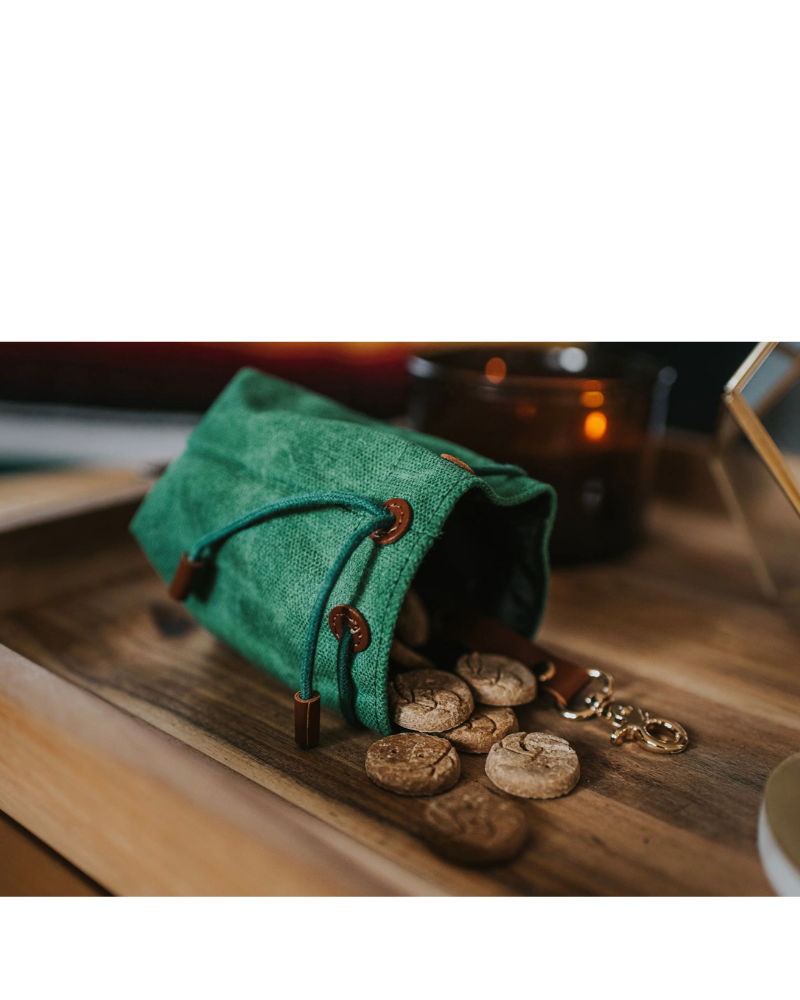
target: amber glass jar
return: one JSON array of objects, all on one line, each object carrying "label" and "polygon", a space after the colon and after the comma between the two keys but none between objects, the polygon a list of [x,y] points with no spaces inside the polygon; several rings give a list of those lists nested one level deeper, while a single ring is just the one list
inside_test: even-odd
[{"label": "amber glass jar", "polygon": [[558,509],[550,555],[555,563],[573,563],[612,557],[628,550],[640,539],[654,447],[664,425],[669,390],[675,372],[646,357],[622,358],[591,347],[544,348],[516,345],[506,348],[488,346],[438,351],[412,357],[409,363],[412,380],[410,415],[413,428],[465,445],[497,461],[522,466],[531,476],[551,484],[558,493]]}]

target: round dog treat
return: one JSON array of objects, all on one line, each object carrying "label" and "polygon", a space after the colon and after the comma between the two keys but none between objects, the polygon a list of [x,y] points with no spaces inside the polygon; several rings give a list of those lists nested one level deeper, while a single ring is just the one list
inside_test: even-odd
[{"label": "round dog treat", "polygon": [[368,750],[365,763],[366,773],[372,781],[381,787],[401,795],[431,795],[450,789],[458,780],[461,770],[458,754],[448,740],[424,734],[414,733],[402,733],[378,740]]},{"label": "round dog treat", "polygon": [[580,776],[580,769],[577,755],[566,740],[544,733],[528,733],[518,732],[507,736],[491,747],[485,764],[486,774],[493,783],[510,794],[525,798],[548,799],[566,794],[574,787]]},{"label": "round dog treat", "polygon": [[482,785],[472,783],[463,785],[425,804],[423,834],[430,847],[450,860],[467,865],[495,864],[510,860],[520,852],[527,838],[526,816],[520,806],[498,795]]},{"label": "round dog treat", "polygon": [[467,684],[452,674],[434,669],[418,669],[399,674],[388,685],[388,699],[392,720],[401,727],[420,732],[440,733],[459,725],[466,720],[474,709],[474,701]]},{"label": "round dog treat", "polygon": [[390,650],[390,660],[395,667],[400,670],[427,669],[436,669],[435,664],[426,657],[409,647],[396,638],[393,638]]},{"label": "round dog treat", "polygon": [[395,630],[397,637],[408,646],[417,647],[425,645],[430,637],[430,619],[421,599],[415,590],[409,589],[398,614]]},{"label": "round dog treat", "polygon": [[493,745],[509,734],[518,730],[519,724],[515,714],[511,708],[481,705],[476,705],[475,710],[463,724],[442,734],[446,738],[460,751],[470,753],[487,753]]},{"label": "round dog treat", "polygon": [[501,655],[474,652],[460,657],[455,666],[455,671],[470,687],[476,700],[486,705],[507,706],[527,704],[536,697],[537,683],[535,675],[522,663]]}]

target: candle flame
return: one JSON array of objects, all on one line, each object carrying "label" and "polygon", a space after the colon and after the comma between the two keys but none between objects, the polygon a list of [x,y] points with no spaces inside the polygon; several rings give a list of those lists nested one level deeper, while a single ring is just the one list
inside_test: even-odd
[{"label": "candle flame", "polygon": [[485,368],[485,376],[488,381],[496,384],[502,382],[506,376],[507,370],[507,366],[503,359],[498,357],[494,357],[487,361]]},{"label": "candle flame", "polygon": [[597,391],[586,391],[581,394],[580,402],[584,407],[592,408],[602,406],[604,402],[604,393]]},{"label": "candle flame", "polygon": [[584,423],[584,432],[586,437],[592,441],[597,441],[603,438],[606,433],[608,421],[605,415],[599,411],[593,411],[586,416]]}]

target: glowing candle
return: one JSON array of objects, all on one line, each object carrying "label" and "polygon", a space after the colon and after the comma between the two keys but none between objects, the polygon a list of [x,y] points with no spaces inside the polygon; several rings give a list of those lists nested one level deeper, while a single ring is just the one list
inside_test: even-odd
[{"label": "glowing candle", "polygon": [[504,360],[499,357],[493,357],[487,361],[485,368],[485,376],[487,380],[495,384],[502,382],[506,376],[507,370],[507,366]]},{"label": "glowing candle", "polygon": [[602,406],[605,400],[604,394],[602,392],[594,390],[585,391],[581,394],[580,401],[584,407],[593,408]]},{"label": "glowing candle", "polygon": [[584,423],[584,433],[587,438],[592,441],[599,441],[605,436],[607,429],[608,422],[605,414],[599,411],[593,411],[586,416]]},{"label": "glowing candle", "polygon": [[[580,562],[619,554],[630,548],[641,535],[650,448],[664,414],[669,381],[662,381],[658,362],[630,361],[595,347],[589,352],[577,346],[523,345],[502,347],[496,344],[439,349],[412,360],[413,392],[410,415],[415,428],[467,447],[496,462],[521,466],[533,477],[553,485],[558,495],[558,510],[550,545],[554,563]],[[660,415],[656,424],[651,413]]]}]

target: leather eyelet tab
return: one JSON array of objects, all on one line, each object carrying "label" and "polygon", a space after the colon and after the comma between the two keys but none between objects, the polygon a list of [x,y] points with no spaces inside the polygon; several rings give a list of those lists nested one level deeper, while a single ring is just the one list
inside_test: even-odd
[{"label": "leather eyelet tab", "polygon": [[475,474],[472,468],[466,463],[456,457],[443,452],[440,457],[456,465],[474,475]]},{"label": "leather eyelet tab", "polygon": [[338,605],[330,610],[327,623],[338,642],[341,638],[344,625],[348,627],[353,637],[353,651],[357,653],[368,648],[371,638],[369,626],[363,615],[354,607],[347,605]]},{"label": "leather eyelet tab", "polygon": [[413,517],[413,512],[409,502],[401,498],[391,498],[382,505],[395,517],[395,523],[386,529],[378,529],[369,536],[376,544],[385,545],[391,544],[403,536],[411,525]]}]

